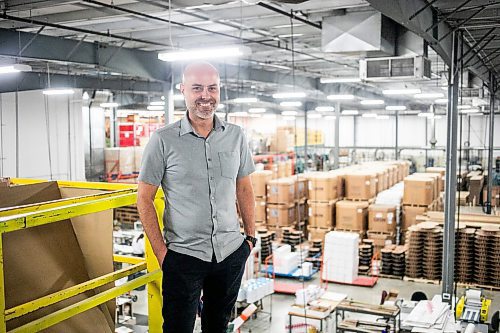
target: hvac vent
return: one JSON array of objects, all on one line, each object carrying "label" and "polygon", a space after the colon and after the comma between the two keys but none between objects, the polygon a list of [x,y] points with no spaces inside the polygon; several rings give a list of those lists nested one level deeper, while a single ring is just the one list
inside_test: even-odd
[{"label": "hvac vent", "polygon": [[413,80],[430,79],[431,75],[431,64],[430,60],[421,56],[417,56],[415,57],[401,57],[379,58],[375,58],[360,60],[360,79],[367,81],[381,81],[398,79]]}]

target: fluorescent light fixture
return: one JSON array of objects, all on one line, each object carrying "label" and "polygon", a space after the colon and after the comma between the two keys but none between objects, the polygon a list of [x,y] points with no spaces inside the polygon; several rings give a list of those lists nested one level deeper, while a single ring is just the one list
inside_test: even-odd
[{"label": "fluorescent light fixture", "polygon": [[221,103],[219,103],[217,108],[218,110],[221,109],[225,108],[225,104]]},{"label": "fluorescent light fixture", "polygon": [[260,118],[261,116],[261,114],[257,114],[253,113],[255,114],[249,114],[249,117],[254,118]]},{"label": "fluorescent light fixture", "polygon": [[326,116],[325,115],[324,119],[329,120],[335,120],[336,118],[336,116],[330,115]]},{"label": "fluorescent light fixture", "polygon": [[181,94],[175,94],[173,97],[174,101],[179,101],[184,100],[184,96]]},{"label": "fluorescent light fixture", "polygon": [[17,73],[23,71],[31,71],[32,69],[32,67],[28,65],[18,64],[14,64],[12,65],[4,66],[0,66],[0,74]]},{"label": "fluorescent light fixture", "polygon": [[437,104],[448,104],[448,99],[444,98],[438,98],[440,99],[436,99],[434,102]]},{"label": "fluorescent light fixture", "polygon": [[296,117],[294,116],[284,116],[283,119],[285,120],[292,121],[296,119]]},{"label": "fluorescent light fixture", "polygon": [[268,119],[274,119],[276,118],[276,114],[265,114],[264,113],[263,118]]},{"label": "fluorescent light fixture", "polygon": [[153,106],[164,106],[165,104],[165,102],[163,101],[154,101],[150,102],[150,105]]},{"label": "fluorescent light fixture", "polygon": [[243,55],[248,51],[241,48],[243,47],[231,46],[229,47],[212,48],[200,49],[193,49],[180,51],[168,52],[163,52],[158,54],[158,59],[169,62],[182,61],[186,61],[204,59],[224,58],[239,57]]},{"label": "fluorescent light fixture", "polygon": [[479,108],[468,108],[470,109],[465,109],[461,110],[461,113],[477,113],[479,112]]},{"label": "fluorescent light fixture", "polygon": [[360,101],[360,104],[363,105],[383,105],[385,103],[384,100],[376,99],[366,99],[368,100],[364,100]]},{"label": "fluorescent light fixture", "polygon": [[[282,25],[278,25],[270,27],[273,29],[288,28],[292,27],[291,26],[291,24],[284,24]],[[305,25],[306,24],[298,23],[294,23],[293,26],[296,27]]]},{"label": "fluorescent light fixture", "polygon": [[301,33],[295,33],[293,34],[286,34],[278,35],[279,38],[284,38],[299,37],[305,35]]},{"label": "fluorescent light fixture", "polygon": [[183,24],[194,26],[196,26],[210,24],[214,23],[213,21],[209,20],[204,20],[200,21],[196,21],[184,23]]},{"label": "fluorescent light fixture", "polygon": [[280,106],[287,107],[300,107],[302,104],[302,102],[298,101],[282,101],[284,102],[280,102]]},{"label": "fluorescent light fixture", "polygon": [[147,105],[147,110],[152,111],[159,111],[164,110],[164,106],[158,105],[149,105],[148,107]]},{"label": "fluorescent light fixture", "polygon": [[342,113],[342,115],[358,115],[359,113],[359,111],[357,110],[344,110],[340,113]]},{"label": "fluorescent light fixture", "polygon": [[428,99],[435,98],[433,99],[439,98],[443,98],[444,96],[444,94],[442,93],[419,93],[421,94],[416,94],[415,93],[414,98],[421,99]]},{"label": "fluorescent light fixture", "polygon": [[115,102],[105,102],[107,103],[102,103],[101,102],[100,107],[105,108],[112,108],[120,106],[120,104]]},{"label": "fluorescent light fixture", "polygon": [[259,62],[258,64],[262,66],[270,67],[280,69],[287,70],[291,70],[291,68],[287,66],[274,64],[269,63],[265,63]]},{"label": "fluorescent light fixture", "polygon": [[42,91],[43,94],[48,95],[69,95],[74,94],[74,90],[69,88],[52,88],[50,89],[46,89]]},{"label": "fluorescent light fixture", "polygon": [[367,118],[376,118],[377,116],[377,114],[375,113],[366,113],[362,114],[362,117]]},{"label": "fluorescent light fixture", "polygon": [[440,119],[443,117],[439,115],[436,115],[432,118],[436,119]]},{"label": "fluorescent light fixture", "polygon": [[240,111],[236,112],[233,112],[228,114],[229,116],[240,117],[248,117],[248,113],[244,111]]},{"label": "fluorescent light fixture", "polygon": [[461,110],[470,109],[473,107],[470,105],[465,104],[463,105],[459,105],[458,104],[457,109]]},{"label": "fluorescent light fixture", "polygon": [[88,100],[90,98],[89,94],[85,91],[82,96],[83,101],[84,100]]},{"label": "fluorescent light fixture", "polygon": [[383,90],[383,94],[386,95],[399,95],[416,94],[420,94],[421,92],[421,90],[417,88],[415,89],[408,88],[406,89],[389,89]]},{"label": "fluorescent light fixture", "polygon": [[389,116],[387,115],[380,115],[376,117],[376,119],[381,120],[388,120],[389,118]]},{"label": "fluorescent light fixture", "polygon": [[318,113],[309,113],[311,114],[307,114],[307,118],[310,119],[317,119],[322,118],[322,115]]},{"label": "fluorescent light fixture", "polygon": [[204,8],[208,7],[212,7],[214,5],[212,4],[202,4],[200,5],[196,5],[185,7],[184,6],[183,10],[190,10]]},{"label": "fluorescent light fixture", "polygon": [[335,108],[332,106],[319,106],[315,108],[315,111],[320,112],[331,112],[335,111]]},{"label": "fluorescent light fixture", "polygon": [[248,112],[251,113],[265,113],[266,111],[266,109],[264,108],[252,108],[248,109]]},{"label": "fluorescent light fixture", "polygon": [[302,92],[283,92],[279,93],[276,93],[271,96],[276,99],[297,98],[302,98],[306,97],[306,93]]},{"label": "fluorescent light fixture", "polygon": [[391,106],[386,106],[385,110],[386,109],[388,111],[402,111],[406,110],[406,106],[397,105],[393,105]]},{"label": "fluorescent light fixture", "polygon": [[329,95],[328,94],[327,99],[332,100],[350,100],[354,99],[354,95],[348,94],[338,94],[336,95]]},{"label": "fluorescent light fixture", "polygon": [[298,112],[296,111],[283,111],[282,110],[281,115],[286,116],[294,116],[298,115]]},{"label": "fluorescent light fixture", "polygon": [[320,78],[320,83],[326,84],[327,83],[352,83],[361,82],[361,79],[358,77],[329,77],[327,78]]},{"label": "fluorescent light fixture", "polygon": [[253,103],[258,102],[258,99],[255,97],[241,97],[234,99],[235,104],[236,103]]},{"label": "fluorescent light fixture", "polygon": [[417,114],[419,115],[417,116],[422,117],[426,117],[430,118],[434,116],[434,114],[429,112],[421,112]]}]

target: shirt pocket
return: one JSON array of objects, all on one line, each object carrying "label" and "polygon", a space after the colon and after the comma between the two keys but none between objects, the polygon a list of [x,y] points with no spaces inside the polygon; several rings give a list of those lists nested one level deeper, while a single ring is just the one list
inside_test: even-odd
[{"label": "shirt pocket", "polygon": [[220,162],[221,176],[235,180],[238,172],[239,165],[239,161],[237,152],[233,151],[227,152],[218,152]]}]

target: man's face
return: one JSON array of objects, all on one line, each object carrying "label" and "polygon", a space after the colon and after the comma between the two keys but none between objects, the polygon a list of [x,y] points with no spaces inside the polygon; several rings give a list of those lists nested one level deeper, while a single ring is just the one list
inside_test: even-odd
[{"label": "man's face", "polygon": [[206,66],[199,66],[188,70],[184,75],[184,81],[180,87],[185,99],[186,106],[191,116],[194,116],[203,119],[208,119],[212,118],[220,102],[220,80],[217,72],[213,68]]}]

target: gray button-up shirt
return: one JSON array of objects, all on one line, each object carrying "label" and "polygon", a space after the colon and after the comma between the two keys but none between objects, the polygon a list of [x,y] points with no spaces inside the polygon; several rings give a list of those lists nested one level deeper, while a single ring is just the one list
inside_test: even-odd
[{"label": "gray button-up shirt", "polygon": [[140,181],[157,186],[161,185],[165,194],[166,204],[164,217],[165,235],[168,249],[210,262],[214,253],[218,263],[222,261],[239,247],[245,239],[240,232],[236,209],[236,179],[252,173],[255,169],[247,141],[240,126],[221,121],[218,117],[214,115],[214,128],[206,139],[195,132],[186,115],[182,120],[166,126],[154,132],[144,151],[139,179]]}]

